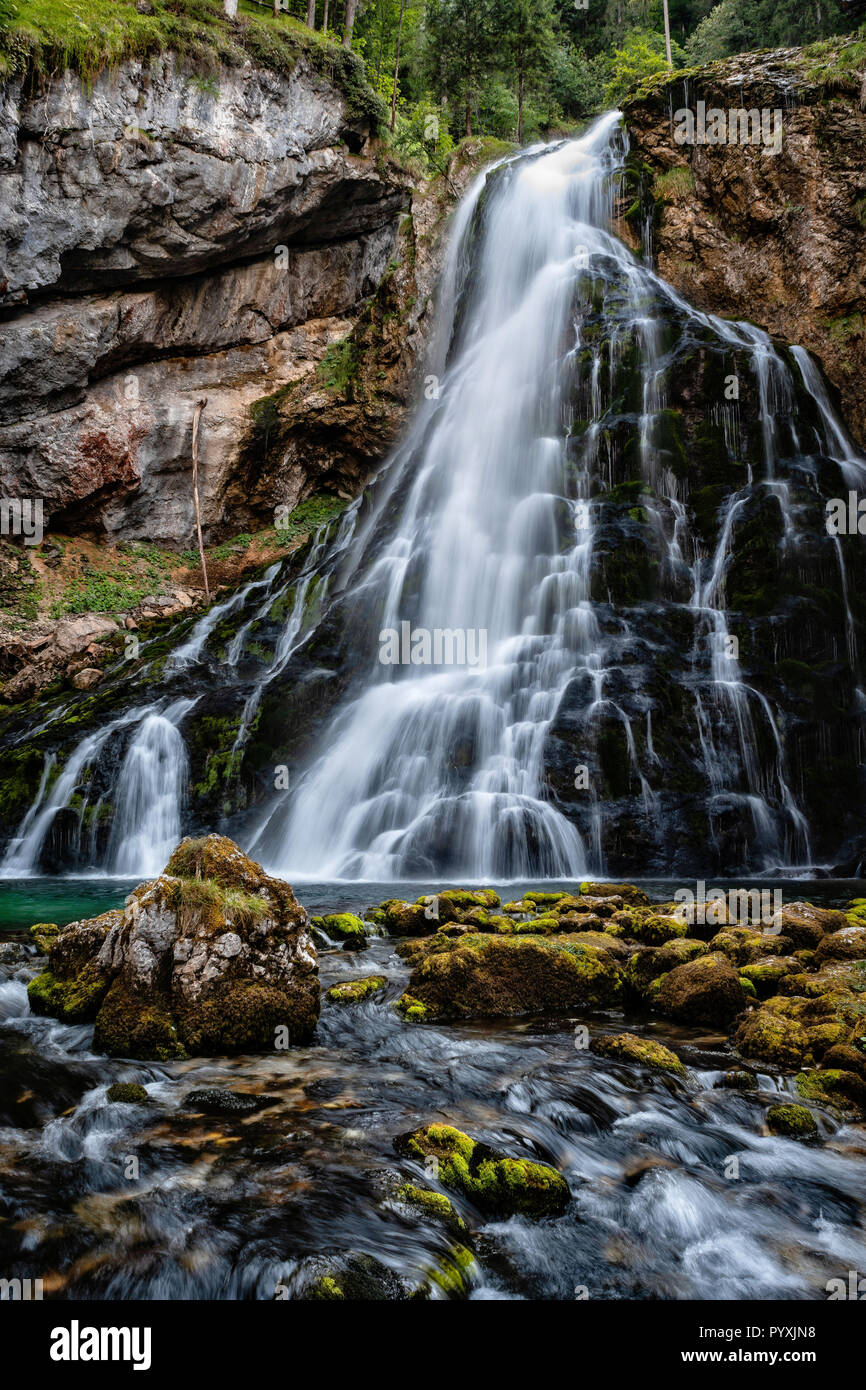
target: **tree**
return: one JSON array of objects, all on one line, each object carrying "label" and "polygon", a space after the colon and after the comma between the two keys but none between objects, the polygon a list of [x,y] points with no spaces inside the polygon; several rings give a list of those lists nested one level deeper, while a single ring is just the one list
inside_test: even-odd
[{"label": "tree", "polygon": [[307,5],[307,13],[306,20],[307,26],[311,29],[315,29],[316,11],[316,0],[308,0]]},{"label": "tree", "polygon": [[428,55],[433,81],[444,103],[452,101],[462,109],[465,135],[472,136],[472,112],[488,67],[496,61],[496,47],[495,0],[428,0],[427,17]]},{"label": "tree", "polygon": [[524,131],[524,106],[527,82],[539,76],[550,63],[555,43],[552,10],[550,0],[506,0],[504,12],[504,47],[511,60],[517,83],[517,140],[522,144]]},{"label": "tree", "polygon": [[396,43],[394,73],[390,123],[390,132],[394,132],[396,120],[396,111],[400,65],[400,54],[405,8],[405,0],[400,0],[399,20]]}]

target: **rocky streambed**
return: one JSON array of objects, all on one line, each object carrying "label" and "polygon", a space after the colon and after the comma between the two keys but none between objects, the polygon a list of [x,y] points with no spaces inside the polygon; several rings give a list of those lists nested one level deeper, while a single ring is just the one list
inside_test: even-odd
[{"label": "rocky streambed", "polygon": [[866,1140],[866,934],[860,902],[841,910],[789,902],[774,923],[734,923],[723,903],[690,914],[676,903],[652,903],[634,886],[584,883],[571,892],[526,891],[510,902],[492,889],[449,890],[310,918],[287,885],[267,876],[229,841],[211,836],[179,845],[163,876],[132,891],[124,908],[61,929],[42,924],[0,947],[0,1156],[4,1268],[43,1281],[47,1297],[307,1299],[826,1298],[828,1281],[862,1266]]}]

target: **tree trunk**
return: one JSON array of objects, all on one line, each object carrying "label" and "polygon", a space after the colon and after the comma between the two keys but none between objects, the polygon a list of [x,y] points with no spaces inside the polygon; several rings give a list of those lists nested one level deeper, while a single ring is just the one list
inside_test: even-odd
[{"label": "tree trunk", "polygon": [[673,68],[670,29],[669,4],[667,0],[663,0],[664,26],[667,62],[669,67]]},{"label": "tree trunk", "polygon": [[467,90],[465,108],[465,133],[467,137],[472,137],[471,111],[471,95]]},{"label": "tree trunk", "polygon": [[390,130],[392,134],[395,128],[397,96],[403,19],[404,19],[405,0],[401,0],[396,48],[394,78],[391,109]]},{"label": "tree trunk", "polygon": [[346,0],[346,8],[343,41],[343,46],[347,48],[351,48],[352,40],[352,36],[356,13],[358,0]]},{"label": "tree trunk", "polygon": [[329,7],[329,0],[324,0],[323,17],[322,31],[325,35],[328,29]]},{"label": "tree trunk", "polygon": [[307,15],[306,19],[307,27],[314,30],[315,29],[316,9],[316,0],[308,0],[307,7]]},{"label": "tree trunk", "polygon": [[192,466],[193,496],[198,544],[206,597],[209,601],[210,595],[205,561],[200,514],[198,487],[198,448],[200,419],[207,402],[207,397],[198,401],[194,411],[192,433]]},{"label": "tree trunk", "polygon": [[522,144],[523,140],[523,119],[524,97],[524,70],[521,68],[518,75],[518,117],[517,138],[518,144]]}]

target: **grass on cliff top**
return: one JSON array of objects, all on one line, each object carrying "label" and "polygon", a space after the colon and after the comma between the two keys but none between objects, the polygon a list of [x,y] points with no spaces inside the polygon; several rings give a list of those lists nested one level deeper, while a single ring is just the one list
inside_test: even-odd
[{"label": "grass on cliff top", "polygon": [[369,88],[361,56],[285,14],[276,17],[266,9],[241,1],[243,10],[234,21],[225,16],[221,0],[148,0],[148,13],[140,13],[134,0],[0,0],[0,79],[22,73],[41,79],[68,68],[89,83],[105,68],[113,68],[129,58],[143,59],[173,50],[185,66],[201,74],[215,74],[221,65],[236,67],[249,60],[265,68],[289,74],[300,57],[306,57],[318,72],[334,81],[344,93],[351,113],[381,124],[386,112],[382,100]]},{"label": "grass on cliff top", "polygon": [[[854,93],[859,91],[866,65],[866,24],[854,34],[822,40],[792,51],[784,66],[792,77],[807,87],[818,87],[830,94],[834,92]],[[737,54],[701,65],[654,73],[637,81],[622,104],[626,109],[632,104],[663,95],[669,87],[696,80],[726,75],[739,58],[751,56],[747,54]],[[769,55],[777,50],[758,50]]]}]

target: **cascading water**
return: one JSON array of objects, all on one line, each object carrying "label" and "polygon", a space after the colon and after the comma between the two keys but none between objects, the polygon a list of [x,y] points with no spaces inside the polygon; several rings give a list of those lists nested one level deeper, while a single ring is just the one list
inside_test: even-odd
[{"label": "cascading water", "polygon": [[[508,163],[469,194],[454,235],[440,335],[453,337],[433,401],[422,407],[372,518],[355,538],[352,568],[343,578],[361,591],[367,640],[360,691],[339,708],[293,797],[274,802],[251,845],[276,870],[296,875],[396,878],[446,871],[472,877],[573,876],[604,871],[604,796],[597,777],[588,779],[583,816],[568,816],[547,785],[546,746],[563,694],[585,683],[588,694],[579,710],[575,787],[610,717],[621,722],[628,764],[649,835],[665,836],[657,785],[660,761],[646,736],[639,751],[632,725],[649,726],[653,703],[632,689],[630,711],[612,694],[623,658],[591,574],[600,537],[594,496],[614,479],[609,422],[623,359],[637,347],[641,390],[632,424],[646,509],[656,534],[670,600],[684,594],[692,628],[692,713],[703,759],[711,837],[716,811],[738,817],[753,868],[810,863],[809,825],[790,787],[780,713],[743,676],[726,610],[725,588],[734,530],[757,487],[774,496],[782,513],[786,542],[796,535],[787,482],[776,477],[782,442],[797,451],[791,372],[763,331],[695,312],[609,232],[624,150],[615,112],[579,140]],[[709,551],[689,529],[686,485],[659,439],[666,412],[665,380],[671,366],[662,343],[670,314],[680,315],[684,334],[702,335],[749,365],[758,405],[759,437],[741,487],[732,490],[719,511],[716,540]],[[485,668],[381,664],[376,637],[402,626],[485,634],[489,659]],[[803,383],[825,418],[831,443],[843,439],[812,363],[799,353]],[[732,459],[741,451],[741,427],[737,407],[715,408]],[[641,639],[633,614],[620,611],[616,623],[626,643]],[[605,340],[589,334],[599,292],[603,299]],[[403,494],[397,525],[390,523],[394,496]]]}]

